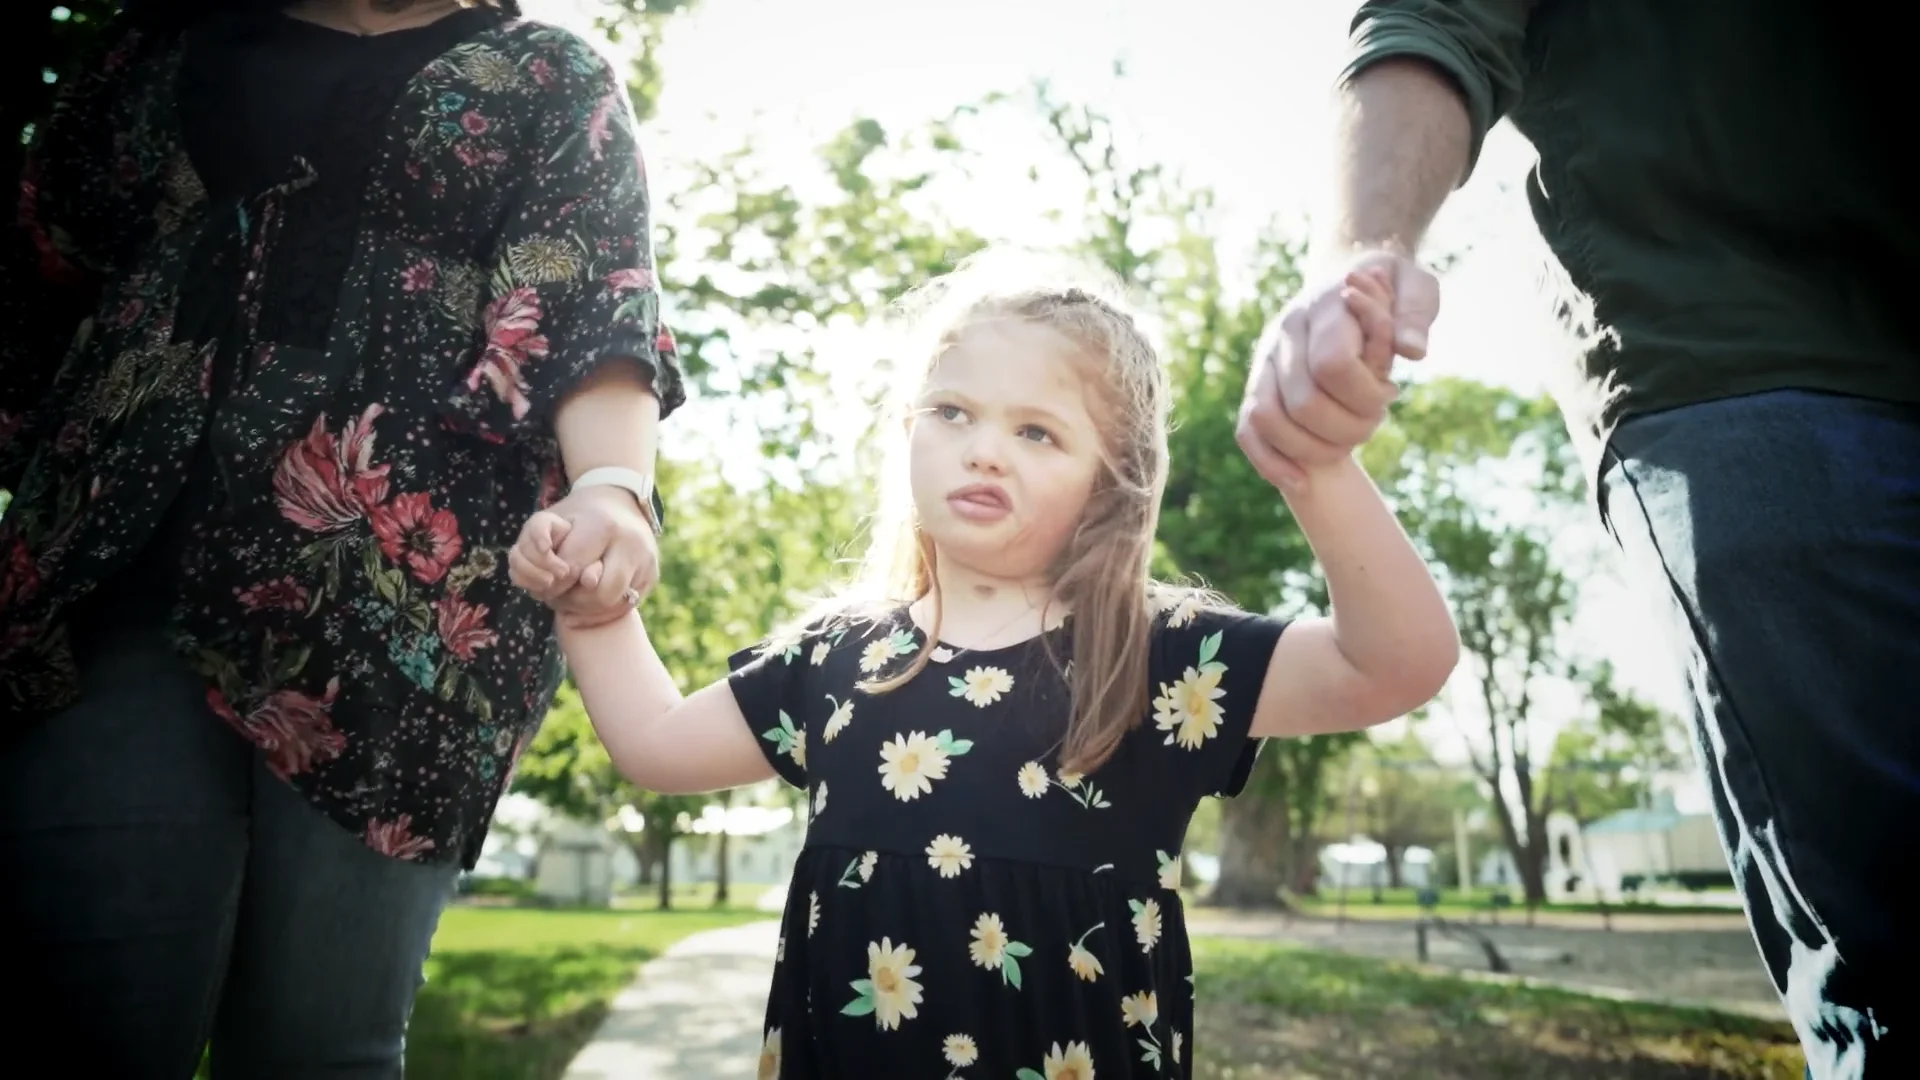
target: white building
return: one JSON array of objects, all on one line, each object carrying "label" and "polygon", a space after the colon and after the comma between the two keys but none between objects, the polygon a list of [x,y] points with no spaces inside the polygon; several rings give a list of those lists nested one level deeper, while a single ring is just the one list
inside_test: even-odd
[{"label": "white building", "polygon": [[[1366,837],[1356,837],[1349,842],[1328,844],[1321,848],[1319,855],[1320,871],[1318,886],[1323,892],[1337,890],[1343,886],[1351,890],[1391,887],[1386,847]],[[1428,887],[1432,879],[1433,852],[1429,848],[1414,846],[1401,853],[1400,882],[1402,886],[1416,889]]]},{"label": "white building", "polygon": [[605,906],[610,903],[614,884],[614,857],[620,846],[619,841],[603,826],[553,815],[542,827],[534,878],[535,893],[544,901],[571,906]]},{"label": "white building", "polygon": [[706,841],[701,843],[676,842],[671,856],[673,881],[685,883],[713,882],[717,876],[715,845],[712,838],[724,828],[728,835],[728,866],[730,883],[748,885],[772,885],[787,880],[805,839],[805,824],[792,809],[755,806],[724,807],[710,803],[700,817],[690,823],[689,833]]}]

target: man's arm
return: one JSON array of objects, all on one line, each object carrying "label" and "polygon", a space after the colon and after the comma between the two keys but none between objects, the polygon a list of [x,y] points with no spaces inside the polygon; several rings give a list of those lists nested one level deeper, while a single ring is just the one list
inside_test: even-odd
[{"label": "man's arm", "polygon": [[1337,85],[1333,183],[1317,257],[1344,264],[1356,250],[1377,249],[1412,255],[1445,198],[1469,177],[1488,131],[1519,100],[1525,28],[1535,0],[1373,0],[1360,6],[1352,25],[1349,60]]}]

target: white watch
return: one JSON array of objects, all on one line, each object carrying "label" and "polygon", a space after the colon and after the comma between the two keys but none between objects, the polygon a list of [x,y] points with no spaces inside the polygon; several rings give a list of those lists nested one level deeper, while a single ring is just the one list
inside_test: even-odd
[{"label": "white watch", "polygon": [[631,468],[619,466],[603,466],[590,469],[572,482],[570,493],[593,487],[608,486],[622,488],[633,495],[657,535],[662,529],[661,516],[650,475]]}]

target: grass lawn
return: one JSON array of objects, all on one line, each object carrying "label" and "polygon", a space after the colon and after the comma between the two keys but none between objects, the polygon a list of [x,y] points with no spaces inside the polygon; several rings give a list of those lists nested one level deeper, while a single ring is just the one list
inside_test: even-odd
[{"label": "grass lawn", "polygon": [[455,906],[444,914],[427,965],[427,981],[418,998],[409,1033],[407,1072],[410,1080],[555,1080],[598,1026],[615,994],[632,980],[638,966],[679,939],[697,932],[771,917],[754,909],[750,905],[719,910],[690,903],[683,909],[663,913],[648,906],[595,910],[555,910]]},{"label": "grass lawn", "polygon": [[1707,1080],[1799,1080],[1804,1060],[1788,1025],[1704,1011],[1619,1002],[1569,993],[1438,975],[1373,959],[1267,943],[1205,938],[1195,940],[1198,997],[1196,1080],[1370,1080],[1377,1077],[1419,1076],[1424,1080]]},{"label": "grass lawn", "polygon": [[[1355,887],[1348,890],[1345,907],[1347,918],[1409,920],[1421,916],[1415,890],[1408,888],[1382,890],[1380,902],[1376,904],[1372,889]],[[1440,890],[1436,914],[1453,919],[1484,918],[1494,911],[1489,901],[1490,890],[1481,889],[1469,895],[1453,890]],[[1740,915],[1740,908],[1717,905],[1667,905],[1646,903],[1609,904],[1605,909],[1615,915],[1688,915],[1693,914]],[[1317,896],[1295,898],[1294,903],[1303,914],[1332,917],[1340,911],[1338,890],[1326,889]],[[1602,910],[1599,905],[1586,903],[1543,904],[1540,912],[1596,914]],[[1518,888],[1509,890],[1514,905],[1498,912],[1499,921],[1524,922],[1527,914]]]}]

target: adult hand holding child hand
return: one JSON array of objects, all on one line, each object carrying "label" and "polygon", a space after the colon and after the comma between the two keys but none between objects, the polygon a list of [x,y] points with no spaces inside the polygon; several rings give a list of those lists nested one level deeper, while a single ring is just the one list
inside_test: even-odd
[{"label": "adult hand holding child hand", "polygon": [[1256,347],[1236,429],[1237,441],[1261,476],[1285,492],[1304,491],[1309,472],[1341,461],[1376,431],[1396,393],[1389,376],[1395,354],[1418,360],[1426,355],[1427,334],[1440,306],[1437,280],[1414,260],[1387,250],[1370,250],[1356,257],[1337,281],[1302,291],[1269,325]]},{"label": "adult hand holding child hand", "polygon": [[582,629],[603,625],[630,613],[658,582],[658,544],[653,529],[628,492],[619,488],[597,487],[580,490],[528,519],[508,557],[510,580],[552,607],[565,627]]}]

